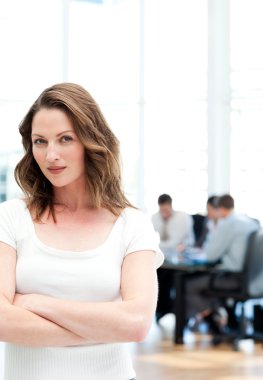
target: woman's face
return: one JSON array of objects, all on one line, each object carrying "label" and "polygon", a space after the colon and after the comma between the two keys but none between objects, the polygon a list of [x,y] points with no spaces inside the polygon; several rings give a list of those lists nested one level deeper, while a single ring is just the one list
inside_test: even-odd
[{"label": "woman's face", "polygon": [[62,187],[85,180],[85,148],[76,135],[71,121],[65,113],[58,109],[50,109],[42,108],[35,115],[32,122],[32,131],[31,135],[32,139],[33,155],[42,172],[54,187]]}]

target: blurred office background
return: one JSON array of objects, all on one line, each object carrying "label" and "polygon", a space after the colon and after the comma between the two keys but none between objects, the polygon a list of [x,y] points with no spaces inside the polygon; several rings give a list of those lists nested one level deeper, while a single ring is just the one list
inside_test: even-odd
[{"label": "blurred office background", "polygon": [[125,188],[128,198],[151,214],[155,210],[157,196],[162,192],[172,193],[176,207],[191,213],[204,211],[207,194],[229,192],[234,196],[238,210],[262,220],[260,204],[263,194],[263,51],[261,47],[263,2],[258,0],[87,0],[0,0],[0,42],[1,50],[0,73],[0,113],[1,117],[0,162],[0,200],[15,197],[17,189],[13,180],[13,168],[22,153],[18,126],[29,107],[43,89],[55,83],[65,81],[77,82],[87,88],[100,105],[112,128],[121,142]]},{"label": "blurred office background", "polygon": [[235,197],[237,211],[247,214],[263,222],[262,202],[263,194],[263,51],[262,47],[263,25],[262,20],[263,0],[25,0],[0,0],[0,45],[1,49],[0,72],[0,201],[16,197],[19,192],[13,178],[13,170],[22,153],[18,126],[29,107],[43,89],[55,83],[66,81],[79,83],[87,89],[100,105],[111,127],[120,140],[123,165],[124,187],[129,199],[150,214],[156,210],[158,195],[165,192],[173,196],[175,207],[189,213],[204,212],[207,195],[229,192]]}]

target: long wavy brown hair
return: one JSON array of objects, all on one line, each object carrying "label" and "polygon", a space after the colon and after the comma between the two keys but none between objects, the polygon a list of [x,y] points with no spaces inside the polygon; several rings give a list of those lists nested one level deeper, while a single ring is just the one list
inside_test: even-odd
[{"label": "long wavy brown hair", "polygon": [[15,178],[18,184],[26,195],[27,205],[30,210],[34,210],[35,220],[39,222],[45,210],[48,210],[52,215],[55,222],[56,220],[54,208],[53,189],[52,185],[43,174],[35,160],[32,151],[32,142],[31,138],[32,122],[35,115],[40,109],[58,109],[65,112],[71,121],[76,134],[83,145],[85,149],[85,155],[87,187],[87,195],[92,206],[96,208],[104,207],[111,211],[114,215],[118,216],[124,207],[133,207],[124,194],[121,183],[121,175],[119,153],[119,141],[109,127],[98,105],[87,91],[82,87],[76,84],[68,83],[61,83],[45,89],[31,107],[19,127],[19,131],[21,135],[25,153],[23,157],[17,165],[15,169]]}]

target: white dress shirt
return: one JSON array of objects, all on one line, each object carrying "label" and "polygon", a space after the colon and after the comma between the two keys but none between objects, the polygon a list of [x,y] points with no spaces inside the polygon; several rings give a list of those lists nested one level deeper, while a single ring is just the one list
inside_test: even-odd
[{"label": "white dress shirt", "polygon": [[247,245],[248,236],[259,228],[258,224],[250,218],[244,215],[240,215],[233,212],[228,216],[219,220],[218,225],[204,249],[203,251],[206,255],[208,262],[216,262],[217,260],[221,260],[221,268],[234,271],[239,271],[242,269],[244,261]]},{"label": "white dress shirt", "polygon": [[194,243],[193,220],[191,216],[184,212],[180,211],[174,211],[173,209],[171,217],[167,220],[164,220],[159,212],[158,212],[152,216],[152,222],[155,230],[159,233],[160,237],[160,247],[164,254],[166,255],[167,252],[176,252],[177,247],[179,244],[183,244],[187,247],[188,246],[192,246]]}]

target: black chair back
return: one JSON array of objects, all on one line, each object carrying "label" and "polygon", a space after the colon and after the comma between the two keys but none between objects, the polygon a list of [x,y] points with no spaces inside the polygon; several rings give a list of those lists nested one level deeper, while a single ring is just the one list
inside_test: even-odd
[{"label": "black chair back", "polygon": [[198,243],[200,239],[204,240],[202,238],[205,233],[205,222],[206,218],[204,215],[198,214],[194,214],[193,216],[192,214],[193,224],[193,228],[195,239],[195,243]]},{"label": "black chair back", "polygon": [[251,276],[253,271],[255,254],[254,255],[255,246],[254,242],[259,231],[255,231],[250,234],[247,241],[247,246],[242,270],[239,272],[235,272],[227,270],[221,269],[215,269],[211,276],[210,287],[210,291],[218,296],[223,298],[232,297],[236,299],[243,300],[250,298],[250,288]]},{"label": "black chair back", "polygon": [[248,287],[247,291],[249,296],[253,298],[259,298],[263,297],[263,229],[261,228],[253,234],[249,252],[246,258],[246,262],[247,280]]}]

